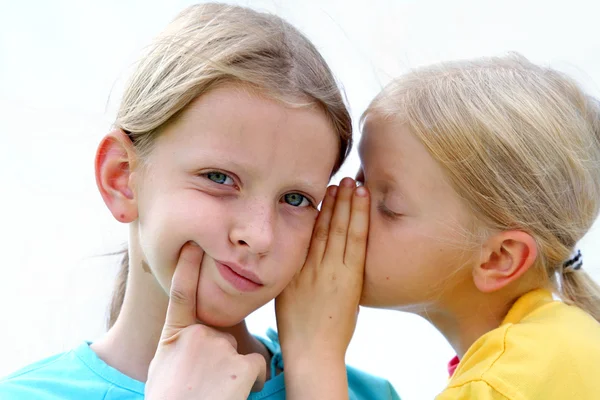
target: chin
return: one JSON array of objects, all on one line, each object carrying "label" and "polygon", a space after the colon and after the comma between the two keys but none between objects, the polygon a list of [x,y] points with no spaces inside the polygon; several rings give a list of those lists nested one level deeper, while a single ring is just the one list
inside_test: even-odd
[{"label": "chin", "polygon": [[205,325],[210,326],[216,328],[229,328],[234,326],[244,321],[245,318],[238,319],[234,319],[221,316],[206,316],[198,315],[197,318],[199,322]]},{"label": "chin", "polygon": [[386,306],[380,302],[377,298],[372,296],[367,292],[363,292],[359,304],[361,307],[374,308],[385,308]]},{"label": "chin", "polygon": [[216,313],[203,313],[199,312],[197,315],[197,319],[203,324],[217,328],[228,328],[236,325],[240,323],[244,320],[246,316],[235,316],[227,315]]},{"label": "chin", "polygon": [[376,299],[366,298],[363,296],[360,301],[359,305],[362,307],[371,308],[386,308],[386,306],[376,301]]},{"label": "chin", "polygon": [[399,299],[394,298],[394,299],[383,297],[376,295],[385,289],[383,288],[372,288],[364,287],[359,304],[362,307],[381,309],[398,309],[402,303]]},{"label": "chin", "polygon": [[380,293],[381,289],[366,280],[365,279],[359,305],[364,307],[375,308],[380,308],[384,307],[378,298],[377,293]]},{"label": "chin", "polygon": [[233,310],[228,310],[229,312],[225,312],[220,310],[212,309],[213,310],[203,309],[198,310],[196,317],[198,321],[203,324],[217,328],[228,328],[236,325],[244,321],[248,314],[244,312],[231,312]]}]

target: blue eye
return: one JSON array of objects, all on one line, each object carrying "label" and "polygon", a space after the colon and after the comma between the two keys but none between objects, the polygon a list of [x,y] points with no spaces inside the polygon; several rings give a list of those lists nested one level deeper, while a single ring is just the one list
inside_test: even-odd
[{"label": "blue eye", "polygon": [[305,207],[310,206],[310,202],[305,196],[298,193],[290,193],[285,195],[284,196],[284,200],[286,203],[291,205],[295,207]]},{"label": "blue eye", "polygon": [[227,175],[223,173],[214,171],[216,172],[209,172],[204,175],[210,180],[216,183],[221,184],[229,185],[233,185],[234,183],[233,179]]}]

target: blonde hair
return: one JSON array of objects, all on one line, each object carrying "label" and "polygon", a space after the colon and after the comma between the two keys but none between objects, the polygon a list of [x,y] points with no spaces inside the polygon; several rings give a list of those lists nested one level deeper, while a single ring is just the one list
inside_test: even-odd
[{"label": "blonde hair", "polygon": [[[363,116],[363,120],[372,114],[394,119],[406,124],[427,149],[434,159],[441,164],[456,191],[474,211],[477,226],[484,230],[501,230],[518,229],[529,233],[536,240],[539,255],[535,267],[546,271],[547,282],[564,301],[578,306],[600,321],[600,287],[582,270],[573,271],[562,267],[577,243],[591,227],[598,215],[600,207],[600,109],[597,101],[584,93],[572,79],[554,70],[534,65],[517,53],[506,57],[444,63],[414,71],[388,85],[373,101]],[[480,237],[481,229],[475,229],[474,238]]]},{"label": "blonde hair", "polygon": [[[337,172],[350,151],[352,143],[352,128],[351,119],[340,90],[329,67],[311,42],[293,26],[276,16],[237,6],[209,3],[189,7],[180,13],[155,40],[137,66],[124,93],[114,126],[126,132],[142,157],[149,152],[165,125],[182,112],[192,100],[224,84],[238,83],[292,107],[315,107],[327,116],[339,139],[339,150],[333,173]],[[123,302],[129,265],[128,255],[125,253],[115,287],[109,313],[108,327],[112,326],[117,318]]]}]

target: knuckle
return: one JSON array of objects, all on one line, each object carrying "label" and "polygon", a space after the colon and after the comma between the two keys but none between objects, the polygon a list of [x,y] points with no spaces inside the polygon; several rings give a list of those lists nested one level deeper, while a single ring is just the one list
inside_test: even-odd
[{"label": "knuckle", "polygon": [[331,234],[335,236],[340,236],[345,237],[347,234],[347,227],[343,225],[334,225],[331,229]]},{"label": "knuckle", "polygon": [[249,374],[254,370],[254,364],[250,358],[248,357],[241,357],[240,359],[239,357],[240,363],[240,367],[244,373]]},{"label": "knuckle", "polygon": [[171,328],[165,328],[162,333],[161,336],[160,343],[165,346],[168,345],[172,344],[181,339],[182,335],[182,331],[176,328],[175,329]]},{"label": "knuckle", "polygon": [[314,240],[317,241],[321,241],[323,242],[327,241],[327,240],[329,233],[327,228],[323,227],[318,227],[315,231],[313,235]]},{"label": "knuckle", "polygon": [[232,344],[228,339],[224,337],[219,336],[215,338],[214,342],[214,346],[219,349],[224,350],[234,350]]},{"label": "knuckle", "polygon": [[358,212],[363,213],[367,211],[368,213],[370,204],[368,196],[366,197],[359,197],[357,196],[353,198],[352,203],[352,208],[353,212]]},{"label": "knuckle", "polygon": [[240,356],[241,362],[241,367],[244,373],[248,375],[257,375],[260,369],[259,364],[260,360],[253,354],[249,354],[245,356]]},{"label": "knuckle", "polygon": [[194,325],[189,326],[186,328],[193,336],[198,337],[203,337],[207,336],[207,328],[202,325],[198,324],[194,324]]},{"label": "knuckle", "polygon": [[181,288],[176,285],[172,285],[170,292],[170,301],[171,301],[178,304],[187,304],[189,301],[189,299],[185,292]]},{"label": "knuckle", "polygon": [[366,243],[368,235],[367,231],[361,231],[349,231],[348,236],[348,241],[353,244],[362,244]]}]

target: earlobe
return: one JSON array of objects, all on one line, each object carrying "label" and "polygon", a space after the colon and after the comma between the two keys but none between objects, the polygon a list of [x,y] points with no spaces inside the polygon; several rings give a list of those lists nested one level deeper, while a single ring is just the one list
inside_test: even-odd
[{"label": "earlobe", "polygon": [[474,267],[473,274],[474,282],[478,289],[485,293],[493,292],[501,289],[514,282],[529,270],[534,264],[537,257],[537,246],[535,241],[532,236],[527,233],[514,230],[516,231],[505,231],[497,234],[488,239],[483,248],[480,263]]},{"label": "earlobe", "polygon": [[130,140],[122,130],[118,129],[107,134],[102,140],[98,147],[95,159],[95,170],[96,182],[101,195],[105,203],[115,218],[120,222],[127,223],[134,221],[138,218],[137,204],[132,186],[132,171],[135,166],[136,156],[135,150]]}]

